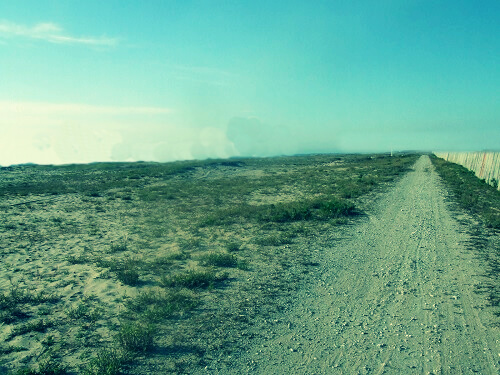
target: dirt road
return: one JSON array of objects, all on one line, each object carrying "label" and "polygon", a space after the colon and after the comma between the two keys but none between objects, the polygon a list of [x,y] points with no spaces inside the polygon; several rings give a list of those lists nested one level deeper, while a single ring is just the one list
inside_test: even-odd
[{"label": "dirt road", "polygon": [[224,367],[212,363],[205,369],[206,373],[311,374],[498,374],[500,367],[500,331],[498,321],[487,306],[486,296],[475,293],[476,287],[482,282],[483,266],[466,245],[467,235],[452,217],[445,196],[445,192],[427,156],[422,156],[413,169],[392,190],[379,200],[373,212],[359,224],[343,230],[344,238],[337,240],[333,234],[327,247],[318,247],[318,261],[320,265],[311,276],[307,287],[301,289],[286,312],[268,324],[269,335],[245,352],[227,361]]}]

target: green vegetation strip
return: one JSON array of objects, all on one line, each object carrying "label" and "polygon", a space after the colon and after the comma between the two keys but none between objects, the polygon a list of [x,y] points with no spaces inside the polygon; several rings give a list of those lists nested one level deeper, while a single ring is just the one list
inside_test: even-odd
[{"label": "green vegetation strip", "polygon": [[491,228],[500,229],[500,191],[475,176],[474,172],[470,171],[464,167],[454,163],[448,162],[443,159],[432,156],[431,159],[438,173],[443,179],[454,195],[458,203],[464,208],[478,215],[482,218],[487,226]]},{"label": "green vegetation strip", "polygon": [[453,195],[457,203],[463,208],[482,220],[487,230],[480,225],[470,225],[471,249],[478,252],[487,265],[485,276],[489,279],[476,288],[479,293],[486,294],[490,303],[496,310],[496,315],[500,317],[500,240],[497,235],[500,228],[500,191],[475,176],[473,172],[460,165],[446,161],[435,156],[430,157],[438,173]]}]

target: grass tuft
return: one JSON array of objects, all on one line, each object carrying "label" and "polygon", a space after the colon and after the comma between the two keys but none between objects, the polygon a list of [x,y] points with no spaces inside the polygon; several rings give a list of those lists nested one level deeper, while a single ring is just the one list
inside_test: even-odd
[{"label": "grass tuft", "polygon": [[64,375],[68,373],[66,367],[61,364],[60,360],[54,358],[51,356],[39,361],[37,368],[23,368],[19,369],[12,374],[19,375]]},{"label": "grass tuft", "polygon": [[147,321],[151,323],[156,323],[173,316],[181,315],[197,306],[199,302],[195,297],[192,292],[186,290],[172,291],[167,291],[157,288],[151,288],[140,293],[135,297],[128,301],[126,305],[130,312],[140,315]]},{"label": "grass tuft", "polygon": [[207,288],[213,286],[216,281],[220,281],[225,279],[228,275],[217,275],[214,271],[196,270],[189,270],[189,271],[172,275],[164,275],[160,281],[160,285],[164,287],[175,287],[195,289],[198,288]]},{"label": "grass tuft", "polygon": [[117,340],[124,350],[135,353],[142,353],[150,351],[154,348],[155,325],[150,324],[146,324],[139,322],[124,322],[121,326],[117,336]]},{"label": "grass tuft", "polygon": [[200,259],[203,265],[207,266],[224,267],[232,268],[237,267],[238,263],[237,257],[231,254],[220,252],[210,252],[210,253],[203,255]]},{"label": "grass tuft", "polygon": [[109,350],[107,349],[103,349],[97,353],[97,356],[91,359],[87,365],[82,368],[82,375],[116,375],[120,374],[123,366],[126,361],[126,357],[123,352],[113,349]]},{"label": "grass tuft", "polygon": [[51,321],[42,319],[37,320],[18,325],[10,333],[8,338],[10,339],[17,336],[23,335],[30,332],[45,332],[47,328],[51,327],[55,324]]}]

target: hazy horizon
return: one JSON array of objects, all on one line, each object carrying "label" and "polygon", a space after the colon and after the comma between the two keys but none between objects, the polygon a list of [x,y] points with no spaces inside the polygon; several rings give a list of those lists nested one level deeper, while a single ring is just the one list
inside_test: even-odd
[{"label": "hazy horizon", "polygon": [[293,1],[216,3],[208,1],[46,1],[22,0],[0,4],[0,69],[3,78],[0,87],[0,165],[86,163],[100,161],[167,161],[245,156],[267,156],[318,153],[386,152],[404,150],[482,151],[500,149],[499,68],[500,2],[488,0],[480,3],[470,1],[386,0],[357,3],[349,1]]}]

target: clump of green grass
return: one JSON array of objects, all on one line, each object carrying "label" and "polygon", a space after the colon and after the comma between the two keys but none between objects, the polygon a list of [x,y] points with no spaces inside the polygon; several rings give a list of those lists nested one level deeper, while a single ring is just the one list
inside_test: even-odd
[{"label": "clump of green grass", "polygon": [[18,284],[12,282],[10,290],[6,293],[0,294],[0,308],[8,308],[20,304],[29,303],[38,304],[46,302],[55,302],[59,300],[58,296],[46,294],[44,291],[34,292],[20,288]]},{"label": "clump of green grass", "polygon": [[139,266],[143,263],[136,259],[127,258],[123,260],[113,259],[106,259],[101,256],[94,259],[95,264],[103,268],[108,268],[115,273],[119,281],[126,285],[133,286],[138,285],[140,276],[139,271]]},{"label": "clump of green grass", "polygon": [[312,216],[312,209],[311,205],[307,202],[291,202],[287,203],[273,204],[263,207],[257,218],[264,223],[269,221],[283,223],[287,222],[303,220],[309,220]]},{"label": "clump of green grass", "polygon": [[307,199],[299,201],[285,202],[258,206],[247,204],[242,204],[226,209],[219,210],[211,213],[202,220],[200,226],[206,226],[230,224],[238,220],[255,220],[261,223],[288,223],[300,221],[315,220],[327,220],[332,218],[347,217],[355,214],[355,207],[353,203],[345,199],[339,198],[324,198]]},{"label": "clump of green grass", "polygon": [[180,316],[196,307],[199,303],[192,292],[187,290],[171,290],[167,291],[162,289],[155,288],[151,288],[140,293],[135,297],[127,301],[126,305],[129,311],[142,317],[141,319],[152,323],[156,323],[175,316]]},{"label": "clump of green grass", "polygon": [[187,239],[182,240],[179,244],[181,248],[183,253],[185,253],[185,251],[196,249],[200,247],[202,242],[200,237],[194,237],[193,238]]},{"label": "clump of green grass", "polygon": [[32,304],[53,303],[58,301],[59,297],[47,294],[42,291],[38,292],[34,292],[23,289],[20,288],[18,284],[11,281],[11,286],[9,292],[0,294],[0,322],[8,324],[12,324],[18,320],[24,319],[30,317],[29,310],[24,306],[28,304]]},{"label": "clump of green grass", "polygon": [[235,252],[240,250],[241,248],[241,243],[234,241],[230,241],[232,242],[228,242],[225,246],[226,250],[230,252]]},{"label": "clump of green grass", "polygon": [[287,234],[271,234],[273,235],[262,236],[255,239],[254,242],[255,243],[262,246],[278,246],[287,244],[291,244],[293,241],[291,237]]},{"label": "clump of green grass", "polygon": [[170,258],[166,256],[163,256],[155,258],[148,262],[147,266],[146,266],[149,271],[157,274],[168,269],[170,269],[174,263],[174,261]]},{"label": "clump of green grass", "polygon": [[195,289],[198,288],[207,288],[213,286],[215,282],[224,280],[228,276],[224,274],[218,275],[214,272],[210,270],[190,270],[185,272],[172,275],[164,275],[160,280],[160,285],[164,287],[175,287]]},{"label": "clump of green grass", "polygon": [[4,307],[0,312],[0,321],[1,323],[10,324],[17,322],[16,321],[29,318],[31,316],[29,312],[27,310],[23,309],[18,306],[11,306],[7,307]]},{"label": "clump of green grass", "polygon": [[141,322],[123,322],[117,335],[117,340],[124,350],[133,353],[142,353],[150,351],[154,348],[155,325],[149,324],[145,324]]},{"label": "clump of green grass", "polygon": [[139,280],[139,275],[138,271],[134,268],[125,268],[127,269],[123,269],[116,271],[116,273],[118,280],[122,282],[122,283],[130,286],[134,286],[138,284]]},{"label": "clump of green grass", "polygon": [[77,320],[83,320],[88,322],[95,323],[102,315],[102,309],[94,305],[90,300],[91,299],[85,298],[87,299],[82,300],[79,304],[67,310],[66,314],[70,319]]},{"label": "clump of green grass", "polygon": [[351,202],[346,200],[336,199],[324,200],[326,201],[321,200],[317,201],[312,204],[313,207],[318,209],[320,213],[320,218],[324,219],[333,218],[352,216],[355,212],[355,205]]},{"label": "clump of green grass", "polygon": [[109,252],[112,253],[122,252],[127,250],[128,248],[128,246],[126,242],[125,241],[121,241],[121,242],[114,243],[110,245],[110,249]]},{"label": "clump of green grass", "polygon": [[2,346],[4,345],[0,346],[0,355],[4,355],[9,354],[14,352],[18,352],[28,350],[27,348],[20,346],[10,345]]},{"label": "clump of green grass", "polygon": [[127,356],[121,351],[114,349],[103,349],[97,353],[96,357],[92,358],[81,370],[83,375],[119,375],[124,364],[127,360]]},{"label": "clump of green grass", "polygon": [[220,252],[211,252],[200,257],[201,263],[206,266],[225,267],[232,268],[237,267],[238,263],[238,258],[234,255],[226,253]]},{"label": "clump of green grass", "polygon": [[50,320],[38,319],[40,320],[31,321],[14,327],[9,335],[9,339],[21,335],[31,332],[45,332],[47,328],[51,327],[55,324]]},{"label": "clump of green grass", "polygon": [[87,255],[83,254],[78,254],[80,255],[68,255],[66,258],[66,259],[69,263],[74,265],[77,264],[89,264],[87,263],[91,262],[91,258]]},{"label": "clump of green grass", "polygon": [[38,368],[25,368],[19,369],[12,374],[19,375],[63,375],[67,374],[67,370],[65,366],[62,365],[60,360],[50,356],[49,357],[41,360],[39,362],[37,365]]}]

